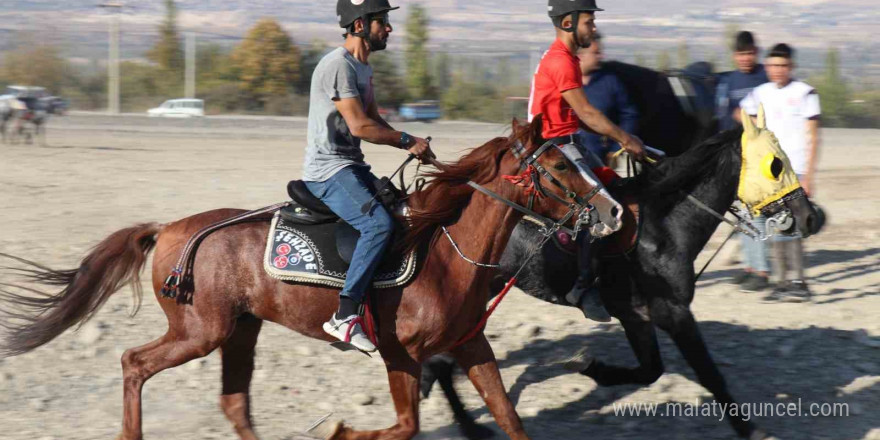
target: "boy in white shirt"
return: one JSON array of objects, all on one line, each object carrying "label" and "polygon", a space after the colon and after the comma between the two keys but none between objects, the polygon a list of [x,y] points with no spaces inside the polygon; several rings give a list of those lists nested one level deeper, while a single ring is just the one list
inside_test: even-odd
[{"label": "boy in white shirt", "polygon": [[[794,66],[794,50],[786,44],[778,44],[771,49],[765,60],[765,66],[770,82],[756,87],[739,105],[751,115],[757,115],[759,105],[764,106],[768,128],[773,131],[790,160],[803,188],[809,196],[815,195],[815,174],[819,145],[820,108],[819,97],[815,89],[803,82],[794,79],[792,73]],[[773,265],[779,281],[777,288],[768,299],[780,299],[784,296],[807,301],[811,295],[804,278],[804,261],[802,241],[799,237],[790,238],[776,235],[773,244]],[[788,282],[787,269],[795,271],[795,278]]]}]

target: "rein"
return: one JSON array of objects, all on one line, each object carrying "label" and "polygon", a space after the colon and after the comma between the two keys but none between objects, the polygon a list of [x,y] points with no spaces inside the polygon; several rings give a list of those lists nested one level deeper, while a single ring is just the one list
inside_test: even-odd
[{"label": "rein", "polygon": [[[545,226],[542,231],[543,239],[532,248],[527,257],[485,311],[477,325],[448,349],[453,350],[470,340],[482,331],[497,307],[515,284],[519,275],[532,259],[556,232],[561,230],[574,236],[578,235],[579,221],[573,230],[563,225],[577,214],[579,218],[585,213],[589,214],[592,208],[588,203],[603,189],[599,184],[583,197],[568,188],[537,162],[538,158],[555,145],[552,141],[548,141],[526,158],[523,158],[524,147],[518,140],[511,149],[512,154],[521,162],[520,170],[526,172],[519,176],[501,176],[516,186],[527,182],[526,191],[531,191],[528,206],[522,206],[504,197],[475,182],[468,180],[468,185],[483,194],[525,215],[533,217]],[[568,212],[562,219],[555,221],[532,210],[535,196],[549,197],[569,208]],[[469,263],[480,268],[500,268],[500,264],[482,263],[472,260],[464,255],[445,226],[440,227],[460,257]],[[566,201],[552,192],[547,191],[540,183],[541,176],[562,190],[572,202]],[[427,158],[431,164],[441,170],[445,167],[433,158]]]}]

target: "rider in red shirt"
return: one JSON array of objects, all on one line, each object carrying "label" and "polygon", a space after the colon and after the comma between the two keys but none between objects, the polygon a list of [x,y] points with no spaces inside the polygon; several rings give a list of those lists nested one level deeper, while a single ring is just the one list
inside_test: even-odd
[{"label": "rider in red shirt", "polygon": [[[549,0],[548,12],[556,28],[557,38],[543,57],[534,76],[530,97],[529,119],[541,114],[543,124],[542,137],[559,145],[575,144],[592,167],[602,167],[602,162],[585,147],[578,145],[575,133],[582,127],[618,142],[625,150],[638,159],[644,158],[642,141],[621,129],[590,104],[583,90],[582,76],[576,54],[579,49],[589,47],[596,32],[595,11],[602,11],[593,0]],[[579,237],[581,244],[578,251],[579,273],[578,281],[566,297],[567,301],[580,307],[586,318],[606,322],[611,319],[601,301],[598,291],[593,285],[594,280],[590,266],[590,237]]]}]

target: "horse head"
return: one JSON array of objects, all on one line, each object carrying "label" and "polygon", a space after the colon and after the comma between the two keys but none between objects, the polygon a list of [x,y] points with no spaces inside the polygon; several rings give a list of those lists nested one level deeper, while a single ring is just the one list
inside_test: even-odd
[{"label": "horse head", "polygon": [[573,145],[558,145],[545,141],[541,135],[542,120],[539,114],[529,125],[521,124],[514,119],[513,123],[512,148],[515,156],[519,157],[522,176],[507,176],[507,180],[527,190],[519,192],[519,203],[527,204],[538,213],[554,219],[562,219],[571,214],[570,223],[577,229],[587,227],[593,237],[604,237],[621,229],[623,210],[592,171],[580,151]]},{"label": "horse head", "polygon": [[788,158],[772,131],[766,128],[766,119],[763,106],[760,106],[756,124],[746,112],[742,110],[742,118],[744,129],[742,140],[742,165],[737,193],[740,200],[756,215],[760,214],[769,217],[782,233],[792,233],[796,230],[804,237],[816,233],[821,226],[820,216],[802,188]]}]

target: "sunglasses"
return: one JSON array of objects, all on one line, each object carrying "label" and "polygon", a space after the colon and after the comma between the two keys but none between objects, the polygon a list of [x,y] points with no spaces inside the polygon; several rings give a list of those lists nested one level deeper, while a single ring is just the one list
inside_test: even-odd
[{"label": "sunglasses", "polygon": [[390,23],[388,14],[384,14],[380,15],[371,17],[371,21],[375,21],[380,23],[380,25],[384,26],[388,26]]}]

